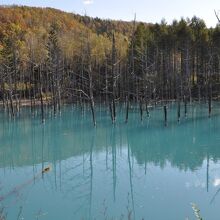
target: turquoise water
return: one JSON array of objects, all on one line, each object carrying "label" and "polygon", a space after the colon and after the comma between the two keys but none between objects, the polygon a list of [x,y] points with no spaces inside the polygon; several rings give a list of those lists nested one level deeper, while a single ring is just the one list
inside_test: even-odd
[{"label": "turquoise water", "polygon": [[[7,216],[7,220],[24,219],[62,220],[95,219],[99,220],[110,219],[156,219],[176,220],[195,219],[191,203],[196,203],[200,210],[203,218],[207,220],[218,220],[220,215],[220,107],[219,103],[215,103],[211,119],[208,118],[208,109],[206,105],[194,105],[189,108],[187,118],[182,117],[179,124],[177,120],[177,113],[175,105],[170,105],[168,111],[168,126],[164,128],[163,117],[163,112],[161,108],[152,109],[150,119],[145,115],[142,123],[138,110],[134,108],[130,112],[128,125],[124,123],[125,115],[123,107],[118,108],[117,124],[112,125],[108,111],[102,107],[97,107],[97,128],[93,128],[89,108],[82,112],[79,108],[68,106],[63,107],[62,114],[55,118],[49,111],[46,122],[43,126],[38,115],[31,117],[29,109],[22,109],[22,113],[15,121],[8,119],[7,113],[0,112],[0,204]],[[42,170],[47,166],[51,166],[49,172],[42,174]]]}]

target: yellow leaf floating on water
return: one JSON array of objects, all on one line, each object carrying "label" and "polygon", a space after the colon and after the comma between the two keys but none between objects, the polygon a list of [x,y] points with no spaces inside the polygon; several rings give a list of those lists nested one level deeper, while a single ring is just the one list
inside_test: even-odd
[{"label": "yellow leaf floating on water", "polygon": [[52,169],[52,167],[50,166],[45,167],[42,171],[42,173],[47,173],[51,171]]}]

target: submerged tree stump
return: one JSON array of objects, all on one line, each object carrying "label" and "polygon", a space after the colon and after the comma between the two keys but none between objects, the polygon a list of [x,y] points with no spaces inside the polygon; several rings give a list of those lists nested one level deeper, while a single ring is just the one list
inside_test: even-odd
[{"label": "submerged tree stump", "polygon": [[164,105],[164,121],[166,127],[167,125],[167,105]]},{"label": "submerged tree stump", "polygon": [[181,112],[181,106],[180,99],[178,99],[178,107],[177,112],[178,122],[180,122]]}]

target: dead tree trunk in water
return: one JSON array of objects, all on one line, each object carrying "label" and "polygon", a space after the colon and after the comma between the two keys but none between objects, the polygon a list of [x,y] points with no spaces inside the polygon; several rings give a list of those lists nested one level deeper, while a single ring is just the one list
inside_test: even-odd
[{"label": "dead tree trunk in water", "polygon": [[117,76],[115,72],[116,72],[116,64],[117,66],[116,59],[116,53],[115,36],[113,32],[112,45],[112,80],[111,78],[112,82],[112,89],[111,93],[112,99],[110,100],[112,100],[110,104],[110,108],[112,121],[114,124],[116,120],[116,106],[115,102],[116,96],[116,90]]},{"label": "dead tree trunk in water", "polygon": [[184,107],[185,117],[187,117],[187,99],[185,95],[184,97]]},{"label": "dead tree trunk in water", "polygon": [[150,117],[149,107],[148,106],[148,102],[146,102],[146,109],[147,117]]},{"label": "dead tree trunk in water", "polygon": [[7,69],[7,76],[9,74],[9,97],[10,102],[11,116],[14,117],[15,115],[13,101],[13,95],[12,80],[12,73],[11,72],[9,73],[8,71],[8,67]]},{"label": "dead tree trunk in water", "polygon": [[90,105],[93,121],[94,126],[96,126],[95,108],[94,98],[93,91],[93,82],[92,71],[91,56],[91,50],[89,42],[88,43],[88,70],[89,86],[89,97]]},{"label": "dead tree trunk in water", "polygon": [[95,110],[95,106],[93,92],[93,91],[92,76],[90,72],[89,77],[89,91],[90,105],[92,114],[93,122],[94,126],[96,126]]},{"label": "dead tree trunk in water", "polygon": [[125,120],[126,124],[128,122],[129,114],[130,97],[130,93],[129,90],[130,90],[129,86],[130,80],[131,80],[130,75],[133,75],[134,73],[134,40],[136,21],[136,13],[134,19],[133,24],[131,40],[131,46],[129,60],[129,64],[131,68],[130,73],[128,69],[127,70],[127,74],[128,72],[127,76],[126,81],[127,79],[126,86],[127,84],[126,88],[127,92],[126,101],[126,122]]},{"label": "dead tree trunk in water", "polygon": [[181,112],[181,104],[179,96],[178,99],[178,107],[176,108],[178,108],[177,112],[178,110],[177,114],[178,118],[178,122],[180,122]]},{"label": "dead tree trunk in water", "polygon": [[39,67],[39,77],[40,89],[40,93],[39,91],[40,95],[41,109],[41,118],[43,124],[45,122],[44,111],[43,96],[43,90],[42,79],[42,75],[41,64]]},{"label": "dead tree trunk in water", "polygon": [[4,73],[3,68],[1,72],[0,71],[1,77],[1,85],[2,99],[3,108],[5,111],[6,105],[5,100],[5,96],[6,92],[5,87],[4,77]]},{"label": "dead tree trunk in water", "polygon": [[209,85],[209,94],[208,98],[209,112],[209,117],[211,117],[212,109],[212,92],[211,85]]},{"label": "dead tree trunk in water", "polygon": [[165,126],[167,126],[167,105],[164,105],[163,109],[164,107],[164,118]]},{"label": "dead tree trunk in water", "polygon": [[141,121],[143,121],[143,105],[142,101],[143,101],[142,97],[140,97],[140,111]]},{"label": "dead tree trunk in water", "polygon": [[128,123],[129,111],[129,98],[127,94],[126,99],[126,118],[125,122]]}]

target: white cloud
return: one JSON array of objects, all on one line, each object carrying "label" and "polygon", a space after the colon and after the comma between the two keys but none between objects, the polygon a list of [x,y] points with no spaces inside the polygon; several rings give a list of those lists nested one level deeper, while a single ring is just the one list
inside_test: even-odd
[{"label": "white cloud", "polygon": [[95,2],[92,0],[83,0],[83,4],[88,5],[93,4]]}]

